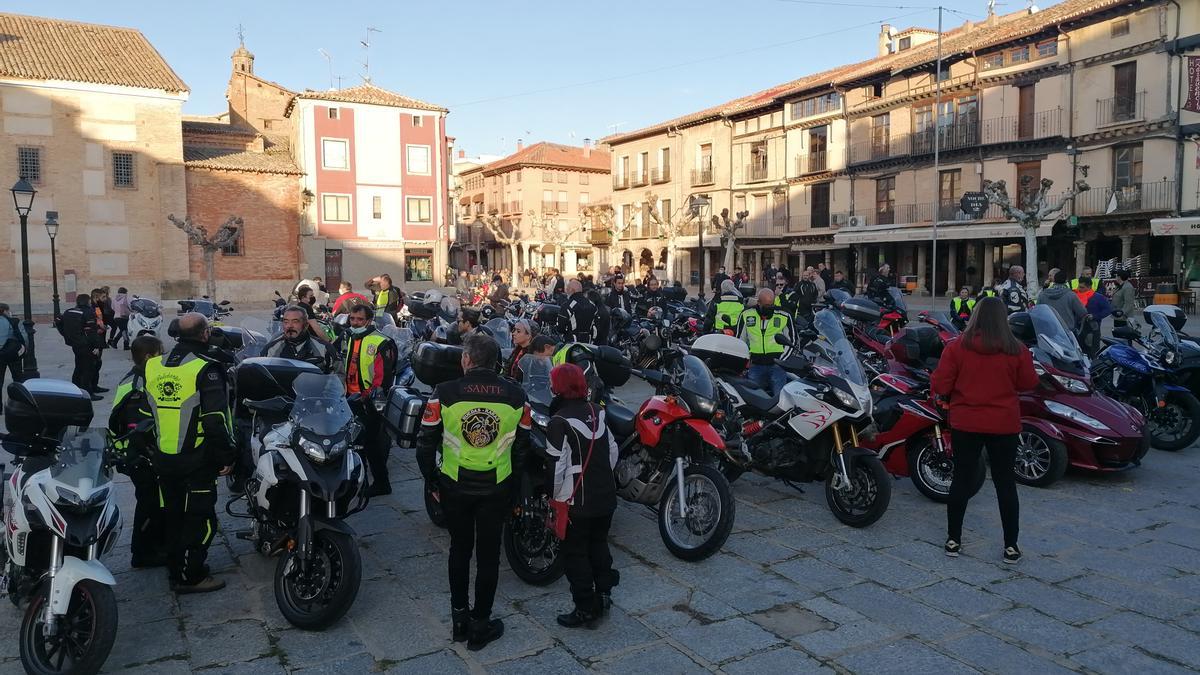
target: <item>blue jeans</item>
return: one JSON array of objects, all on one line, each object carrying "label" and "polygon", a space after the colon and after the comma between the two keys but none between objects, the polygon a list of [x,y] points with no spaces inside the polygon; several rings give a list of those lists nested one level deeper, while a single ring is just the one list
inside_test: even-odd
[{"label": "blue jeans", "polygon": [[768,393],[774,395],[779,393],[788,381],[785,371],[778,364],[752,364],[747,373],[747,377]]}]

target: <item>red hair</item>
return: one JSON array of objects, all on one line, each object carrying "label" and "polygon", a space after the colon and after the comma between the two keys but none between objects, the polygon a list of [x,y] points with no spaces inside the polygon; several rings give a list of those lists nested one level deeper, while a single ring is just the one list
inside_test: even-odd
[{"label": "red hair", "polygon": [[584,372],[580,367],[574,364],[565,363],[554,367],[550,373],[550,388],[552,393],[567,399],[586,399],[588,388]]}]

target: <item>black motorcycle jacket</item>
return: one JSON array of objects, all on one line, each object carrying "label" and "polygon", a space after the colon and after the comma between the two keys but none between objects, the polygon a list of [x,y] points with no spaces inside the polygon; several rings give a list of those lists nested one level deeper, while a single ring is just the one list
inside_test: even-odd
[{"label": "black motorcycle jacket", "polygon": [[306,362],[318,367],[325,373],[332,372],[334,365],[332,351],[325,345],[306,333],[296,340],[289,340],[283,335],[278,336],[266,344],[262,351],[262,356],[292,359]]},{"label": "black motorcycle jacket", "polygon": [[559,330],[565,339],[590,343],[594,338],[594,327],[597,311],[596,307],[583,292],[576,292],[569,297],[564,308],[564,312],[559,317]]},{"label": "black motorcycle jacket", "polygon": [[631,292],[627,289],[620,291],[613,289],[608,295],[604,303],[611,309],[621,309],[632,315],[634,312],[634,301],[632,297]]}]

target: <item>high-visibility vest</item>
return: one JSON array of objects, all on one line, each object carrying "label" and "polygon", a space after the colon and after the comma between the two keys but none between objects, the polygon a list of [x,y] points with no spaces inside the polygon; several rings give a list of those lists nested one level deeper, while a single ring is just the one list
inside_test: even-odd
[{"label": "high-visibility vest", "polygon": [[716,306],[716,313],[714,323],[714,330],[721,331],[728,328],[736,328],[738,320],[745,308],[743,301],[739,297],[736,299],[726,299],[726,296],[722,296]]},{"label": "high-visibility vest", "polygon": [[[952,299],[952,305],[956,314],[962,314],[962,304],[964,299],[960,297],[956,297]],[[968,298],[966,301],[967,312],[970,313],[976,304],[976,300],[972,298]]]},{"label": "high-visibility vest", "polygon": [[203,428],[199,423],[199,390],[197,382],[201,372],[210,362],[196,355],[189,355],[177,366],[165,366],[162,355],[152,358],[146,364],[146,391],[154,417],[157,434],[158,451],[167,455],[178,455],[187,450],[195,449],[202,444],[204,436]]},{"label": "high-visibility vest", "polygon": [[753,308],[744,311],[741,316],[741,323],[744,328],[743,339],[747,342],[751,355],[774,355],[781,354],[785,351],[785,347],[774,340],[776,335],[789,333],[791,329],[790,318],[786,313],[776,311],[770,318],[764,319],[759,315],[757,308]]},{"label": "high-visibility vest", "polygon": [[517,430],[525,409],[500,402],[461,401],[441,408],[443,428],[442,459],[441,472],[457,482],[460,468],[483,472],[495,470],[497,484],[512,474],[511,452]]},{"label": "high-visibility vest", "polygon": [[[355,352],[354,345],[358,343],[357,355],[358,359],[357,364],[358,368],[356,385],[358,392],[367,392],[375,386],[372,376],[380,347],[391,338],[375,332],[371,332],[361,337],[351,336],[351,341],[345,350],[344,369],[349,379],[351,361]],[[347,378],[347,389],[353,391],[352,383]]]}]

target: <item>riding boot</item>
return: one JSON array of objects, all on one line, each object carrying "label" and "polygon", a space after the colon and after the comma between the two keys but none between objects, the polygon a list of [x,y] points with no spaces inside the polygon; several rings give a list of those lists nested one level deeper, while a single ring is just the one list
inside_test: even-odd
[{"label": "riding boot", "polygon": [[452,636],[454,642],[462,642],[467,640],[468,636],[470,621],[470,607],[463,609],[452,609]]}]

